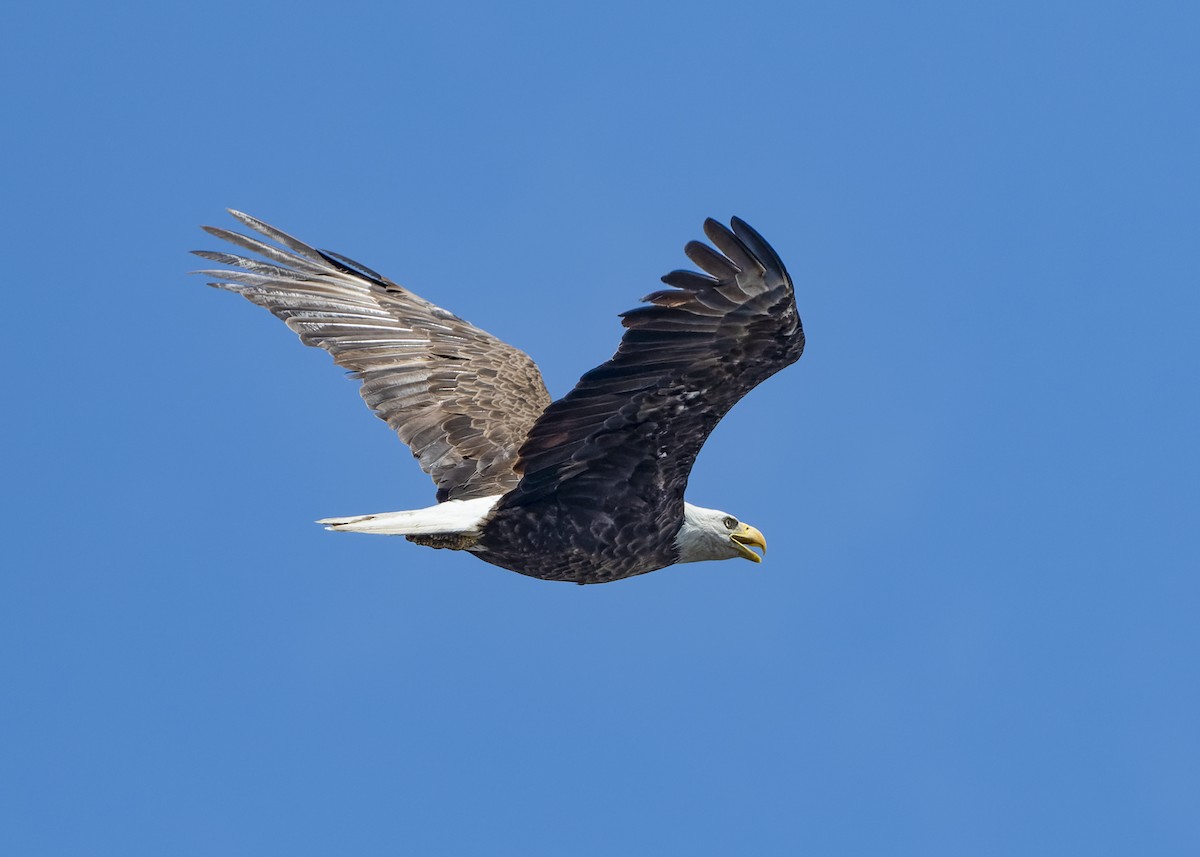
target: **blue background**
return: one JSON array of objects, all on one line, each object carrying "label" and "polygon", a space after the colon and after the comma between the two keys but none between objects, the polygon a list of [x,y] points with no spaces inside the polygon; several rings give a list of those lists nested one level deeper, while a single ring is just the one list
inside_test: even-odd
[{"label": "blue background", "polygon": [[[199,4],[11,4],[3,14],[4,556],[0,610],[0,851],[13,855],[472,854],[1200,854],[1197,316],[1200,224],[1200,14],[1193,3],[268,4]],[[744,216],[775,245],[793,272],[810,345],[801,363],[759,388],[722,423],[697,462],[689,497],[757,524],[771,542],[767,562],[697,564],[597,588],[540,582],[395,539],[328,535],[313,518],[428,505],[433,487],[334,365],[261,310],[188,277],[190,248],[216,248],[198,224],[231,225],[222,207],[234,206],[369,265],[532,353],[556,396],[615,348],[617,315],[677,266],[705,216]]]}]

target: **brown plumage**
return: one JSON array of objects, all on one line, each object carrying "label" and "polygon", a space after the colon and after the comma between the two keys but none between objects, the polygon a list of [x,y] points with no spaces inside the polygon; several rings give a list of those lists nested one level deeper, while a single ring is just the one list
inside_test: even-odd
[{"label": "brown plumage", "polygon": [[244,270],[199,271],[225,280],[210,284],[242,295],[285,321],[305,344],[319,346],[363,382],[360,391],[368,406],[396,432],[437,485],[437,500],[467,499],[507,492],[519,482],[514,470],[516,450],[551,399],[535,364],[526,354],[341,255],[319,251],[246,214],[230,211],[241,223],[286,247],[290,253],[253,238],[215,227],[204,227],[209,234],[266,257],[272,264],[220,252],[192,251],[200,257]]}]

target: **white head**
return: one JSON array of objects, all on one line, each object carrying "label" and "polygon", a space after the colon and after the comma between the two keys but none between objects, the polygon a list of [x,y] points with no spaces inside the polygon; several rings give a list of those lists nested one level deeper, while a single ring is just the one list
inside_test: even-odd
[{"label": "white head", "polygon": [[727,559],[739,557],[759,562],[763,559],[748,546],[758,546],[765,552],[766,544],[762,533],[753,527],[742,523],[727,513],[718,510],[706,509],[685,503],[683,522],[675,540],[680,553],[680,562]]}]

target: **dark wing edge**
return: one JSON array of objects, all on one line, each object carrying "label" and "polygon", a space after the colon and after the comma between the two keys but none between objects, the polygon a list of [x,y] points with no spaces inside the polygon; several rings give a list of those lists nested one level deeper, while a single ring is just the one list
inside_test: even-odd
[{"label": "dark wing edge", "polygon": [[649,304],[621,315],[626,331],[613,358],[585,374],[569,394],[551,405],[534,425],[520,451],[521,484],[502,501],[501,508],[516,508],[553,495],[568,504],[630,504],[658,510],[676,505],[681,515],[684,489],[699,450],[723,415],[751,389],[801,356],[805,340],[790,277],[773,248],[745,222],[735,217],[728,228],[712,219],[705,220],[704,232],[715,248],[693,240],[684,251],[705,274],[677,269],[661,278],[670,287],[642,298]]},{"label": "dark wing edge", "polygon": [[224,252],[192,251],[201,258],[238,269],[194,271],[217,279],[209,285],[241,295],[284,321],[307,344],[325,349],[361,383],[360,394],[374,413],[390,425],[436,484],[438,501],[473,498],[505,493],[518,483],[516,451],[550,399],[535,363],[523,352],[416,295],[347,257],[316,249],[248,215],[229,210],[240,223],[281,246],[217,227],[203,227],[208,234],[263,257],[266,261]]}]

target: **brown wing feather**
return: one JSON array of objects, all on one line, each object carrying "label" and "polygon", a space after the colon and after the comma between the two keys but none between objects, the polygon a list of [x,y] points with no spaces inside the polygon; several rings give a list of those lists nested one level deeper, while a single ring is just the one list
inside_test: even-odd
[{"label": "brown wing feather", "polygon": [[722,416],[755,385],[799,358],[804,348],[804,336],[789,276],[775,251],[749,225],[734,217],[731,230],[709,218],[704,231],[716,249],[698,242],[688,243],[684,252],[709,275],[677,270],[661,278],[670,288],[645,297],[649,304],[623,314],[626,331],[614,358],[585,374],[569,394],[551,405],[534,425],[520,451],[521,483],[501,502],[501,515],[554,496],[560,505],[592,506],[599,498],[607,509],[635,507],[657,510],[667,519],[682,513],[683,492],[698,451]]},{"label": "brown wing feather", "polygon": [[462,499],[505,493],[517,484],[516,450],[550,400],[538,369],[526,354],[343,256],[319,251],[248,215],[231,211],[236,220],[287,249],[220,228],[206,227],[209,234],[264,257],[268,262],[226,253],[195,251],[198,256],[242,270],[214,270],[197,272],[221,279],[212,286],[238,293],[284,320],[303,342],[329,351],[336,362],[362,381],[361,394],[370,408],[393,428],[437,485],[437,500]]}]

